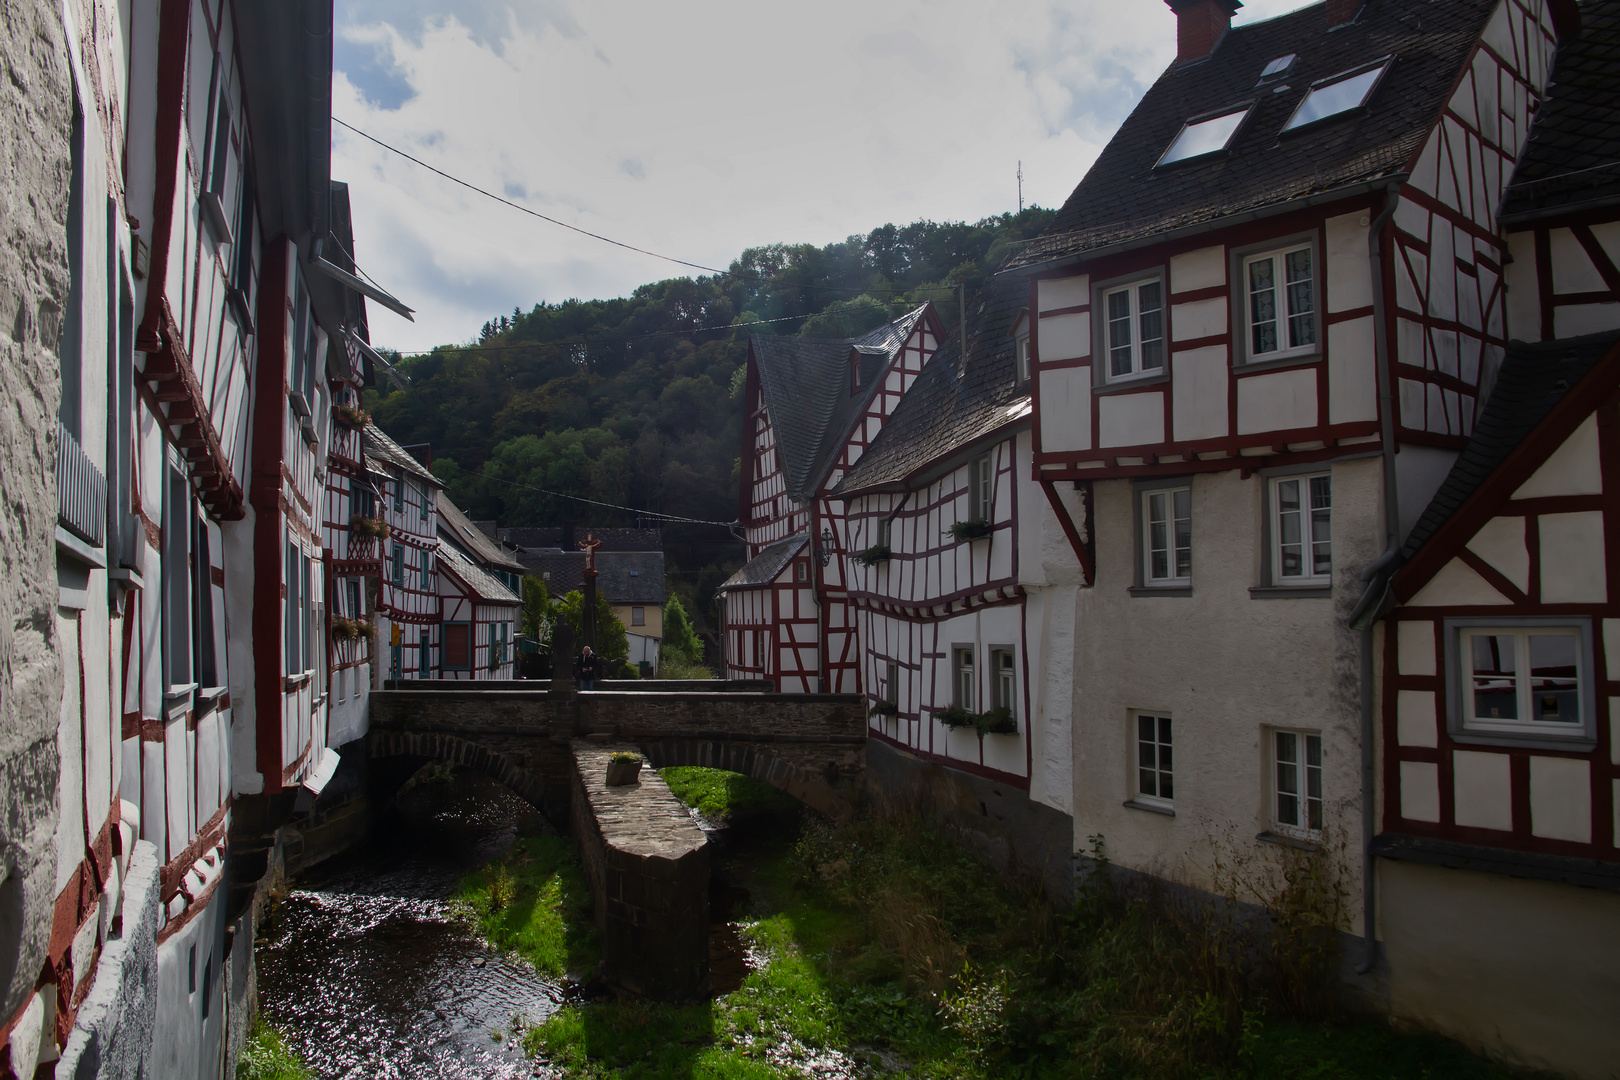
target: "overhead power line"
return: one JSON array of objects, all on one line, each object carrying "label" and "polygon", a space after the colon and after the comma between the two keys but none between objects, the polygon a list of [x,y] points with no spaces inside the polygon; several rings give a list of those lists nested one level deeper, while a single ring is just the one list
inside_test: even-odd
[{"label": "overhead power line", "polygon": [[955,290],[955,285],[921,286],[914,289],[872,289],[855,286],[823,285],[781,280],[757,273],[716,268],[656,252],[599,234],[541,213],[438,168],[334,116],[332,121],[378,146],[469,190],[528,215],[599,241],[630,251],[718,276],[737,278],[767,284],[816,290],[853,292],[874,295],[911,295],[918,292]]},{"label": "overhead power line", "polygon": [[476,479],[487,480],[517,488],[560,498],[568,499],[599,507],[625,511],[644,517],[651,517],[675,523],[716,526],[729,529],[739,524],[736,520],[727,522],[699,519],[669,514],[616,504],[511,481],[498,477],[481,474]]}]

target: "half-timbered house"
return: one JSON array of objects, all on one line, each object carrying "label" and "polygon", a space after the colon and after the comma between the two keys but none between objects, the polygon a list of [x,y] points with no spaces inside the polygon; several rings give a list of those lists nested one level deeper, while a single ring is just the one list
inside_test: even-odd
[{"label": "half-timbered house", "polygon": [[363,431],[366,466],[376,497],[376,523],[369,531],[375,535],[381,574],[375,621],[379,663],[374,666],[376,680],[437,678],[442,668],[438,657],[441,608],[437,570],[438,535],[437,503],[442,486],[424,465],[373,423]]},{"label": "half-timbered house", "polygon": [[[941,811],[957,827],[1012,852],[1025,869],[1043,873],[1062,896],[1072,883],[1072,661],[1076,599],[1088,560],[1086,509],[1075,485],[1033,479],[1026,282],[1009,275],[995,280],[967,306],[966,358],[960,333],[948,333],[877,437],[830,492],[841,504],[842,578],[859,645],[860,679],[869,708],[869,766],[892,794]],[[791,539],[773,549],[792,556]]]},{"label": "half-timbered house", "polygon": [[[1580,34],[1560,43],[1553,76],[1502,208],[1508,244],[1508,353],[1469,442],[1407,540],[1385,601],[1378,763],[1382,774],[1379,831],[1374,843],[1382,940],[1394,1013],[1488,1050],[1571,1075],[1607,1077],[1620,1057],[1612,958],[1620,953],[1620,680],[1620,603],[1614,590],[1620,562],[1620,165],[1620,2],[1583,3]],[[1522,1008],[1523,1001],[1558,1002],[1557,1007]]]},{"label": "half-timbered house", "polygon": [[1502,278],[1506,249],[1494,217],[1544,89],[1555,41],[1574,27],[1575,5],[1557,0],[1334,0],[1246,26],[1229,25],[1237,0],[1167,0],[1177,17],[1178,56],[1126,120],[1043,236],[1019,250],[1010,269],[1028,276],[1033,364],[1033,465],[1039,481],[1082,485],[1093,514],[1093,585],[1077,594],[1073,717],[1075,835],[1103,835],[1116,868],[1210,886],[1215,834],[1263,859],[1287,846],[1347,840],[1354,906],[1349,928],[1363,932],[1365,846],[1376,807],[1370,765],[1376,637],[1352,627],[1372,573],[1388,567],[1472,431],[1479,398],[1499,370],[1507,343]]},{"label": "half-timbered house", "polygon": [[745,417],[739,516],[744,528],[749,562],[720,588],[724,599],[724,665],[727,678],[768,679],[784,692],[857,692],[860,686],[858,646],[845,593],[842,506],[828,496],[878,434],[937,347],[942,327],[931,305],[926,304],[859,337],[835,340],[754,335],[750,344],[745,385]]},{"label": "half-timbered house", "polygon": [[439,632],[442,648],[437,677],[445,679],[508,679],[514,677],[514,654],[523,565],[501,549],[497,542],[479,530],[442,492],[436,500],[436,524],[440,543],[438,549]]}]

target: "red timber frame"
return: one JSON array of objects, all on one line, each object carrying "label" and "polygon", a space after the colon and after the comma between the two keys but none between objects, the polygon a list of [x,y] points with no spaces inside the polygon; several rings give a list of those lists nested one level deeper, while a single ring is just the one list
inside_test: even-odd
[{"label": "red timber frame", "polygon": [[[1620,533],[1620,349],[1615,348],[1573,388],[1392,579],[1397,606],[1386,618],[1382,660],[1381,722],[1384,831],[1512,851],[1620,862],[1614,804],[1620,769],[1615,743],[1615,701],[1620,699],[1620,654],[1612,652],[1604,621],[1620,618],[1620,545],[1613,541]],[[1592,623],[1591,653],[1595,668],[1582,690],[1594,696],[1596,745],[1586,748],[1460,742],[1452,737],[1448,700],[1445,622],[1448,618],[1589,617]],[[1559,602],[1542,597],[1541,524],[1546,515],[1601,513],[1604,567],[1609,592],[1586,603]],[[1561,759],[1582,762],[1589,772],[1590,843],[1536,835],[1531,812],[1532,759]],[[1595,417],[1602,493],[1520,498],[1515,494],[1582,424]],[[1456,819],[1456,753],[1493,754],[1507,759],[1508,795],[1504,829],[1462,825]],[[1491,520],[1522,518],[1527,565],[1523,589],[1467,545]],[[1473,572],[1507,602],[1466,606],[1413,604],[1438,573],[1456,563]],[[1405,768],[1432,769],[1437,780],[1438,822],[1405,816],[1402,779]],[[1402,739],[1400,713],[1402,696],[1434,700],[1435,737]],[[1420,641],[1433,633],[1433,656],[1422,660],[1400,646],[1403,634]]]},{"label": "red timber frame", "polygon": [[[377,485],[380,515],[389,527],[389,535],[379,543],[381,584],[377,612],[395,626],[426,628],[434,666],[439,666],[442,646],[438,629],[442,619],[438,580],[437,510],[428,491],[438,486],[385,460],[377,459],[387,475]],[[413,635],[402,629],[400,678],[429,678],[435,675],[420,668],[421,628]],[[391,641],[379,637],[378,651],[385,678],[392,678]],[[396,544],[402,551],[402,581],[396,582],[393,575],[393,554]],[[432,559],[432,572],[424,577],[422,569],[424,556]],[[399,509],[395,510],[395,492],[403,485]]]},{"label": "red timber frame", "polygon": [[[355,483],[369,490],[372,486],[364,466],[361,431],[334,422],[330,435],[324,505],[323,535],[327,558],[327,636],[330,643],[329,678],[335,682],[340,672],[372,663],[375,654],[376,640],[365,636],[342,641],[331,635],[332,620],[339,617],[355,620],[367,619],[367,594],[382,572],[378,539],[354,535],[351,522],[360,509],[353,504],[352,491]],[[329,383],[334,407],[361,408],[359,385],[334,379]],[[347,579],[361,579],[360,611],[347,610]],[[362,360],[353,344],[345,341],[351,371],[361,371]],[[373,505],[377,505],[377,493],[372,491]]]},{"label": "red timber frame", "polygon": [[[1034,421],[1036,478],[1045,481],[1181,475],[1236,468],[1248,471],[1325,460],[1378,447],[1377,415],[1334,421],[1330,371],[1336,327],[1372,318],[1372,303],[1338,308],[1328,282],[1329,220],[1356,215],[1365,223],[1384,209],[1386,196],[1373,193],[1130,252],[1100,254],[1077,270],[1052,271],[1031,280],[1032,358],[1037,384],[1074,372],[1091,388],[1094,345],[1077,358],[1042,357],[1042,323],[1065,316],[1092,315],[1090,295],[1078,303],[1041,305],[1042,283],[1087,274],[1092,284],[1158,269],[1166,285],[1165,336],[1169,351],[1163,378],[1090,389],[1089,447],[1053,449],[1065,422],[1043,415],[1041,388],[1037,386]],[[1507,343],[1502,278],[1505,251],[1494,216],[1545,82],[1555,41],[1550,10],[1539,20],[1523,0],[1505,0],[1456,78],[1452,97],[1412,161],[1381,245],[1384,310],[1392,384],[1397,390],[1397,441],[1459,450],[1467,440],[1481,380],[1499,364]],[[1244,332],[1233,297],[1238,249],[1310,236],[1318,255],[1319,352],[1306,360],[1249,365],[1237,362]],[[1177,365],[1181,356],[1207,348],[1226,348],[1226,421],[1221,435],[1179,438],[1176,428]],[[1314,422],[1288,428],[1240,433],[1239,401],[1245,380],[1270,378],[1282,370],[1311,373],[1317,405]],[[1144,412],[1159,417],[1141,438],[1102,445],[1104,399],[1158,397]],[[1177,291],[1171,262],[1179,255],[1224,246],[1225,283]],[[1228,314],[1226,332],[1203,337],[1179,337],[1178,321],[1192,316],[1195,304],[1223,300]]]},{"label": "red timber frame", "polygon": [[[886,664],[895,663],[901,682],[895,716],[871,715],[867,734],[930,761],[1027,790],[1032,769],[1029,723],[1032,710],[1025,592],[1019,581],[1019,514],[1039,513],[1039,509],[1019,506],[1017,431],[1001,430],[993,442],[980,441],[967,460],[924,487],[904,492],[856,495],[848,503],[848,534],[856,551],[876,545],[879,522],[888,519],[891,555],[869,569],[851,561],[849,596],[863,646],[865,695],[870,707],[879,703]],[[952,639],[941,635],[948,621],[973,612],[1000,608],[1013,610],[1018,628],[1015,640],[988,642],[976,653],[977,711],[990,709],[989,645],[1008,644],[1018,649],[1018,737],[1022,743],[1021,771],[998,767],[986,759],[985,740],[1010,738],[992,735],[972,742],[973,758],[951,753],[952,734],[932,715],[953,705]],[[987,454],[991,459],[991,503],[994,509],[987,538],[958,542],[948,530],[952,523],[971,519],[969,465]]]},{"label": "red timber frame", "polygon": [[[810,581],[797,581],[791,566],[769,586],[769,624],[760,624],[762,602],[745,598],[753,590],[740,588],[727,591],[725,666],[729,677],[771,679],[782,692],[860,693],[860,646],[854,617],[844,593],[843,571],[849,555],[842,503],[828,495],[871,444],[937,348],[943,329],[930,305],[886,368],[874,376],[882,382],[863,411],[852,421],[825,476],[818,478],[815,496],[805,505],[790,500],[755,356],[750,350],[745,387],[745,440],[742,471],[746,480],[739,492],[739,515],[745,529],[747,558],[754,558],[769,545],[802,533],[809,535],[807,546],[794,558],[805,560]],[[759,637],[742,637],[769,629],[770,663],[759,661]],[[828,373],[844,392],[853,392],[853,376],[846,370]],[[814,556],[818,547],[826,550],[828,562],[824,568]],[[830,544],[820,539],[824,529],[833,535]]]}]

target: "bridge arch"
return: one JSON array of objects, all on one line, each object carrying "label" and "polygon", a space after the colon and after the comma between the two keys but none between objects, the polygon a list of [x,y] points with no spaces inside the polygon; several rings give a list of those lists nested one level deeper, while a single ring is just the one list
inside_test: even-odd
[{"label": "bridge arch", "polygon": [[688,738],[636,739],[638,745],[652,767],[658,769],[674,766],[699,766],[739,773],[775,787],[826,817],[842,822],[854,813],[854,805],[825,777],[810,773],[782,757],[770,753],[757,745],[718,739]]},{"label": "bridge arch", "polygon": [[477,742],[442,733],[387,730],[373,727],[367,737],[367,757],[372,760],[395,757],[413,757],[470,768],[503,784],[538,810],[545,812],[547,789],[541,778],[506,755]]}]

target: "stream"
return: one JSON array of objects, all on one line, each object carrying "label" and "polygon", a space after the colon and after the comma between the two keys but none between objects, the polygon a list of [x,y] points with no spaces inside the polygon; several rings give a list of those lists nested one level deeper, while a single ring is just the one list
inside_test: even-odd
[{"label": "stream", "polygon": [[[452,909],[448,899],[460,877],[503,855],[520,835],[549,829],[544,817],[504,786],[469,770],[408,784],[365,846],[305,872],[261,928],[256,955],[261,1013],[314,1074],[324,1080],[517,1078],[539,1075],[512,1036],[515,1018],[537,1024],[579,991],[486,944]],[[715,992],[734,990],[747,972],[745,953],[732,920],[749,899],[746,891],[716,880],[712,892],[711,967]],[[725,833],[698,819],[720,851],[731,846]]]}]

